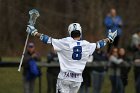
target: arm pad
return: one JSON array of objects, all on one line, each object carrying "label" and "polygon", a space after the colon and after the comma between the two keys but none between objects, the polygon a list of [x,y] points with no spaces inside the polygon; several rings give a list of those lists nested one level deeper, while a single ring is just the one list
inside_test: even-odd
[{"label": "arm pad", "polygon": [[50,42],[50,37],[46,35],[42,34],[41,33],[40,39],[42,42],[46,44]]},{"label": "arm pad", "polygon": [[105,46],[106,46],[107,42],[105,40],[101,40],[97,42],[97,48],[101,48]]}]

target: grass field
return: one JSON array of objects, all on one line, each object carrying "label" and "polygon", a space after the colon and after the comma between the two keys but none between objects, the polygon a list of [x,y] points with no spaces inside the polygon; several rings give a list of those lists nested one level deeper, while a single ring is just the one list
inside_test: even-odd
[{"label": "grass field", "polygon": [[[20,73],[16,70],[19,68],[0,68],[0,93],[23,93],[22,77],[22,73]],[[128,85],[126,89],[126,93],[135,93],[134,86],[134,80],[132,70],[131,68],[131,72],[129,74],[129,78]],[[46,79],[46,68],[42,68],[42,93],[46,93],[47,88]],[[110,82],[108,76],[109,75],[106,75],[105,80],[103,87],[102,93],[110,93],[110,89],[111,87]],[[35,89],[35,93],[38,93],[38,79],[36,80]],[[12,60],[10,59],[6,59],[6,58],[3,60]],[[15,58],[14,60],[19,60]],[[91,90],[92,92],[92,87],[90,88]]]}]

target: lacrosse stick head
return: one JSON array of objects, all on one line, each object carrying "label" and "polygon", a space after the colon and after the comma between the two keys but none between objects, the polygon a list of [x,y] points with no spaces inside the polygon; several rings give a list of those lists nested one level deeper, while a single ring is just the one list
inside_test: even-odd
[{"label": "lacrosse stick head", "polygon": [[34,26],[37,18],[40,16],[39,12],[35,9],[33,9],[29,11],[30,18],[28,23],[30,23],[28,24]]}]

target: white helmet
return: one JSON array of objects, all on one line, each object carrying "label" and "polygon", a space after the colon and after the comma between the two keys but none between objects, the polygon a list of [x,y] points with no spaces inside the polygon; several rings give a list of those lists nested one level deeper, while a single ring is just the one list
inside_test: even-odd
[{"label": "white helmet", "polygon": [[78,31],[76,30],[80,31],[81,36],[82,34],[82,29],[79,23],[73,23],[69,25],[68,30],[70,37],[71,35],[72,30],[73,31]]}]

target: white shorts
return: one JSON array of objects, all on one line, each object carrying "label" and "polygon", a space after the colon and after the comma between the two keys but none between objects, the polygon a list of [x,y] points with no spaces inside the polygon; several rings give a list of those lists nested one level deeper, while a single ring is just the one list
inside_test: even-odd
[{"label": "white shorts", "polygon": [[56,92],[57,93],[77,93],[81,85],[81,82],[68,81],[68,80],[57,79]]}]

